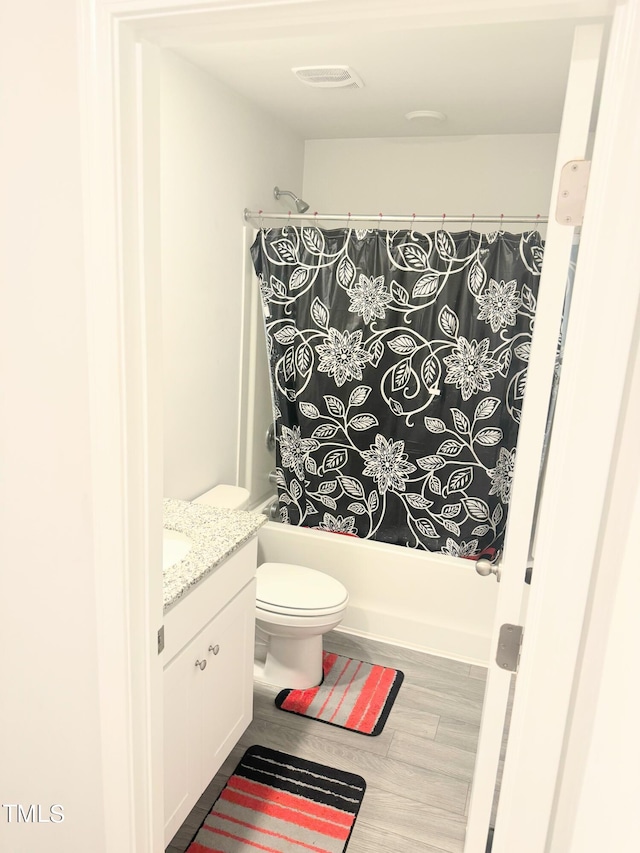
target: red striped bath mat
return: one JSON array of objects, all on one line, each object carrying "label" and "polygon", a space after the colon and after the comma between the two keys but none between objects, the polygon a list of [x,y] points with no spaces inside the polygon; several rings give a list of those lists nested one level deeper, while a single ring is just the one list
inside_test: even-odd
[{"label": "red striped bath mat", "polygon": [[341,853],[345,850],[367,785],[361,777],[260,746],[253,746],[248,749],[188,849],[187,853],[305,853]]},{"label": "red striped bath mat", "polygon": [[373,736],[381,734],[405,675],[399,670],[367,663],[331,653],[323,652],[324,679],[320,686],[303,690],[289,689],[280,692],[274,702],[279,709],[315,719],[359,733]]}]

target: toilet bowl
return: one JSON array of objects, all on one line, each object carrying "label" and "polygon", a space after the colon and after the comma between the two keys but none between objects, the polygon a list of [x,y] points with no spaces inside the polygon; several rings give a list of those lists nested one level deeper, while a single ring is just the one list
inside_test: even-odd
[{"label": "toilet bowl", "polygon": [[[300,565],[266,562],[258,567],[256,575],[256,641],[254,676],[256,680],[276,686],[303,689],[321,684],[322,679],[322,636],[340,624],[348,603],[348,592],[340,582],[322,572]],[[249,504],[249,492],[241,487],[218,485],[193,501],[215,507],[242,510]]]},{"label": "toilet bowl", "polygon": [[322,635],[340,625],[348,603],[348,592],[340,582],[321,572],[299,565],[280,563],[263,563],[257,569],[256,612],[257,636],[265,641],[264,660],[256,659],[254,666],[254,676],[257,680],[277,686],[302,689],[318,685],[322,680]]}]

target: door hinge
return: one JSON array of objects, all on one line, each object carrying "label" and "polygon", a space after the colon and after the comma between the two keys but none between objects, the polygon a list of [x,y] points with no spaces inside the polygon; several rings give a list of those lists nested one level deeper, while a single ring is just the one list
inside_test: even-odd
[{"label": "door hinge", "polygon": [[575,227],[582,225],[584,217],[584,213],[589,180],[591,161],[587,160],[573,160],[568,162],[562,167],[556,207],[556,220],[559,224]]},{"label": "door hinge", "polygon": [[496,661],[499,667],[505,670],[513,672],[517,672],[519,663],[523,632],[523,627],[518,625],[508,624],[503,624],[500,629],[498,645],[496,656]]},{"label": "door hinge", "polygon": [[162,653],[164,649],[165,642],[164,641],[164,626],[163,624],[159,630],[158,629],[157,639],[158,651],[158,655]]}]

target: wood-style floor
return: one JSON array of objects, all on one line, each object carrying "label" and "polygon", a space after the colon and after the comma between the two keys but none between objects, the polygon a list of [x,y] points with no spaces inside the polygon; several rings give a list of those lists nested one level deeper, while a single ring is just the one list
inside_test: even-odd
[{"label": "wood-style floor", "polygon": [[183,853],[245,751],[250,745],[259,744],[362,775],[368,786],[346,853],[460,853],[463,849],[466,816],[480,722],[486,673],[484,668],[333,631],[325,636],[324,649],[404,671],[405,678],[382,734],[374,738],[280,711],[273,704],[277,689],[256,685],[254,693],[254,720],[168,847],[166,853]]}]

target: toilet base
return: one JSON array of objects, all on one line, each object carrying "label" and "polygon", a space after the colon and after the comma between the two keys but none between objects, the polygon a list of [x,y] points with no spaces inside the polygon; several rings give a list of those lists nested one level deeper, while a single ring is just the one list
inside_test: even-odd
[{"label": "toilet base", "polygon": [[322,634],[298,638],[270,636],[265,661],[254,660],[254,678],[260,682],[284,688],[303,689],[320,685],[323,676],[322,663]]}]

